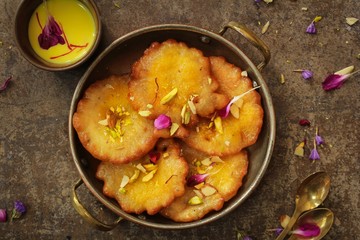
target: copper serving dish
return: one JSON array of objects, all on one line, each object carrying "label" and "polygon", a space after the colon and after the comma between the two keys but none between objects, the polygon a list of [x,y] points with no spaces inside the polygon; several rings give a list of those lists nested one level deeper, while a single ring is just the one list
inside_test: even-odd
[{"label": "copper serving dish", "polygon": [[[236,22],[229,22],[218,34],[193,26],[173,24],[160,25],[143,28],[125,35],[113,42],[107,49],[103,51],[91,65],[80,80],[73,96],[69,117],[69,133],[71,150],[74,162],[81,178],[73,187],[72,201],[75,208],[85,219],[99,229],[104,230],[109,230],[116,226],[119,221],[123,219],[147,226],[162,229],[182,229],[200,226],[218,219],[233,211],[251,195],[262,179],[270,161],[275,139],[275,115],[271,97],[267,85],[260,73],[270,59],[270,52],[267,46],[246,27]],[[264,111],[264,124],[257,143],[249,148],[250,158],[249,170],[242,186],[235,197],[228,201],[220,211],[210,213],[200,220],[188,223],[177,223],[158,215],[150,216],[145,214],[141,216],[125,213],[121,209],[116,201],[105,196],[102,192],[103,183],[96,178],[95,174],[99,161],[91,156],[82,146],[72,125],[72,117],[75,111],[79,100],[88,86],[95,81],[106,77],[112,74],[122,74],[129,73],[132,65],[152,42],[157,41],[161,42],[170,38],[185,42],[188,46],[200,49],[206,56],[219,55],[223,56],[230,62],[246,70],[254,83],[261,86],[259,93],[261,94]],[[83,182],[94,196],[109,209],[121,217],[113,224],[105,224],[99,221],[95,217],[90,215],[78,198],[76,190]],[[264,60],[256,67],[249,58],[234,44],[222,36],[229,28],[242,35],[263,54]]]}]

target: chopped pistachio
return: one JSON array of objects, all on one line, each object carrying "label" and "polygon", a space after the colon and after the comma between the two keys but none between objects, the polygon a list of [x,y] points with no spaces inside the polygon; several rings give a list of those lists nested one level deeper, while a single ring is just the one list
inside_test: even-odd
[{"label": "chopped pistachio", "polygon": [[213,156],[212,158],[211,156],[211,161],[215,163],[224,163],[224,162],[221,158],[217,156]]},{"label": "chopped pistachio", "polygon": [[106,84],[105,87],[110,89],[114,89],[114,87],[110,84]]},{"label": "chopped pistachio", "polygon": [[285,83],[285,78],[284,74],[281,74],[280,77],[280,83],[283,84]]},{"label": "chopped pistachio", "polygon": [[163,155],[163,158],[165,158],[169,157],[169,153],[167,152],[166,151]]},{"label": "chopped pistachio", "polygon": [[234,118],[239,119],[240,115],[240,111],[239,107],[234,104],[233,103],[230,107],[230,112]]},{"label": "chopped pistachio", "polygon": [[135,171],[133,175],[131,177],[129,181],[131,183],[135,181],[136,181],[139,176],[140,172],[140,170],[136,169],[135,170]]},{"label": "chopped pistachio", "polygon": [[304,150],[305,142],[301,142],[296,148],[294,152],[295,155],[302,157],[304,156]]},{"label": "chopped pistachio", "polygon": [[280,218],[280,223],[283,228],[287,228],[285,227],[288,225],[290,218],[288,215],[281,215]]},{"label": "chopped pistachio", "polygon": [[204,197],[203,196],[203,194],[201,193],[202,192],[196,189],[195,189],[193,190],[196,195],[200,198]]},{"label": "chopped pistachio", "polygon": [[208,82],[210,86],[212,82],[212,78],[208,77]]},{"label": "chopped pistachio", "polygon": [[268,20],[265,25],[263,27],[261,31],[262,34],[265,34],[269,27],[270,23]]},{"label": "chopped pistachio", "polygon": [[227,140],[223,143],[227,146],[230,146],[230,141]]},{"label": "chopped pistachio", "polygon": [[357,54],[356,58],[360,60],[360,53],[358,54]]},{"label": "chopped pistachio", "polygon": [[130,101],[134,101],[135,97],[134,99],[134,96],[131,96],[129,97]]},{"label": "chopped pistachio", "polygon": [[152,163],[147,164],[143,165],[143,166],[146,170],[147,171],[152,171],[156,169],[157,169],[158,166]]},{"label": "chopped pistachio", "polygon": [[153,105],[151,104],[147,104],[147,108],[150,109],[154,108],[153,107]]},{"label": "chopped pistachio", "polygon": [[119,188],[119,193],[121,194],[125,194],[126,193],[126,189],[124,188]]},{"label": "chopped pistachio", "polygon": [[191,198],[190,198],[188,202],[189,205],[198,205],[203,203],[203,201],[199,196],[195,196]]},{"label": "chopped pistachio", "polygon": [[241,76],[246,77],[248,77],[248,75],[247,71],[242,71],[241,74]]},{"label": "chopped pistachio", "polygon": [[186,125],[190,123],[191,115],[191,114],[188,110],[185,114],[184,122],[182,122]]},{"label": "chopped pistachio", "polygon": [[201,193],[205,196],[210,196],[216,193],[218,191],[215,188],[209,185],[207,185],[205,186],[200,189]]},{"label": "chopped pistachio", "polygon": [[352,72],[353,72],[354,68],[353,64],[352,66],[347,67],[336,72],[333,74],[344,75],[348,74]]},{"label": "chopped pistachio", "polygon": [[202,165],[209,166],[212,164],[212,160],[211,162],[210,158],[206,158],[202,160],[201,163]]},{"label": "chopped pistachio", "polygon": [[321,19],[322,21],[322,17],[320,16],[316,16],[313,21],[314,23],[315,21],[315,23],[320,21]]},{"label": "chopped pistachio", "polygon": [[301,10],[303,11],[307,11],[309,9],[306,7],[302,7]]},{"label": "chopped pistachio", "polygon": [[190,109],[193,114],[196,114],[196,109],[195,105],[192,100],[190,100],[187,102]]},{"label": "chopped pistachio", "polygon": [[206,183],[202,182],[194,186],[194,188],[199,189],[201,189],[204,185]]},{"label": "chopped pistachio", "polygon": [[170,136],[173,136],[179,128],[179,124],[175,123],[172,123],[170,130]]},{"label": "chopped pistachio", "polygon": [[120,188],[124,188],[129,182],[130,179],[129,178],[127,175],[124,175],[120,184]]},{"label": "chopped pistachio", "polygon": [[346,23],[350,26],[354,25],[359,19],[352,17],[347,17],[346,19]]},{"label": "chopped pistachio", "polygon": [[273,2],[273,0],[263,0],[264,2],[268,4]]},{"label": "chopped pistachio", "polygon": [[223,134],[223,131],[222,120],[220,116],[217,116],[214,120],[215,128],[218,133]]},{"label": "chopped pistachio", "polygon": [[151,115],[151,112],[147,110],[142,110],[144,111],[139,111],[138,114],[143,117],[146,117]]},{"label": "chopped pistachio", "polygon": [[144,168],[142,164],[141,165],[140,163],[136,165],[136,168],[140,170],[141,172],[146,173],[146,169]]},{"label": "chopped pistachio", "polygon": [[101,125],[106,126],[108,125],[108,119],[107,118],[102,120],[101,119],[98,123]]},{"label": "chopped pistachio", "polygon": [[239,98],[238,100],[233,103],[239,108],[242,108],[244,102],[243,98]]},{"label": "chopped pistachio", "polygon": [[153,170],[142,178],[142,182],[147,182],[151,180],[154,176],[155,172],[156,174],[157,169],[155,169]]},{"label": "chopped pistachio", "polygon": [[175,88],[173,89],[166,95],[160,100],[160,103],[164,105],[165,104],[172,100],[176,95],[178,91],[178,90],[179,89]]}]

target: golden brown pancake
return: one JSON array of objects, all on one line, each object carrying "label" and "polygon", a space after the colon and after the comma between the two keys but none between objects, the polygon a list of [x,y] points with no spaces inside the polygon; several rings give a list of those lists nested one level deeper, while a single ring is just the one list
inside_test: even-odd
[{"label": "golden brown pancake", "polygon": [[[219,86],[215,78],[212,78],[209,58],[205,57],[200,50],[194,48],[190,48],[184,43],[173,40],[168,40],[161,43],[155,42],[145,51],[143,56],[132,66],[131,80],[129,83],[129,98],[133,107],[138,111],[148,110],[152,113],[147,118],[154,119],[162,113],[170,117],[172,121],[180,125],[184,123],[182,111],[184,107],[189,111],[188,101],[193,106],[191,114],[206,117],[212,114],[215,110],[223,108],[229,100],[226,96],[215,92]],[[152,108],[148,109],[150,103]]]},{"label": "golden brown pancake", "polygon": [[[188,166],[184,158],[180,156],[180,149],[178,144],[171,140],[160,140],[156,147],[155,152],[159,154],[155,164],[149,161],[149,155],[144,156],[142,159],[128,164],[114,164],[106,162],[101,162],[97,170],[96,177],[104,181],[104,185],[103,190],[104,194],[117,200],[121,207],[126,212],[139,214],[145,211],[151,215],[155,214],[163,208],[168,206],[175,198],[184,194],[185,188],[186,177],[188,173]],[[124,176],[130,180],[125,186],[121,187]],[[146,168],[146,172],[142,171]]]},{"label": "golden brown pancake", "polygon": [[[263,110],[261,104],[261,98],[258,92],[252,91],[240,99],[233,107],[238,109],[238,119],[231,114],[224,118],[220,118],[220,122],[221,130],[215,127],[215,123],[206,118],[202,118],[196,127],[191,127],[189,137],[182,139],[191,147],[204,152],[210,155],[225,156],[240,152],[243,148],[247,147],[255,143],[261,130],[263,119]],[[211,69],[214,76],[218,81],[220,85],[218,91],[227,95],[230,99],[244,93],[253,88],[251,80],[247,77],[241,75],[241,69],[229,63],[222,57],[210,57]]]},{"label": "golden brown pancake", "polygon": [[90,153],[96,158],[103,161],[109,161],[115,163],[126,163],[141,157],[153,148],[160,134],[154,134],[153,121],[140,116],[131,106],[128,100],[128,89],[127,84],[129,80],[129,76],[111,76],[107,78],[96,82],[89,86],[85,92],[83,97],[79,102],[73,117],[73,125],[83,146]]},{"label": "golden brown pancake", "polygon": [[[190,148],[183,144],[182,147],[182,152],[190,167],[189,177],[199,174],[206,176],[204,182],[189,186],[186,187],[186,193],[182,196],[176,199],[172,204],[161,211],[161,214],[177,222],[189,222],[201,219],[205,215],[210,212],[220,210],[223,206],[224,202],[229,200],[234,196],[235,196],[242,184],[243,179],[247,172],[248,166],[247,152],[244,150],[237,154],[225,157],[222,159],[216,156],[212,156],[210,157],[199,151]],[[197,204],[193,204],[192,200],[199,196],[202,200]],[[188,178],[188,185],[192,182]]]}]

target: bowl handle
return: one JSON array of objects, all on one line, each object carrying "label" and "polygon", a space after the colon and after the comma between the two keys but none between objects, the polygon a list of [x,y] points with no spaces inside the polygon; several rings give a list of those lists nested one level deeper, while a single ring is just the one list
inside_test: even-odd
[{"label": "bowl handle", "polygon": [[220,30],[219,34],[222,35],[225,33],[228,28],[230,28],[241,34],[243,36],[254,46],[258,49],[260,50],[264,57],[264,59],[261,63],[257,65],[258,70],[261,71],[268,63],[270,61],[271,55],[270,51],[267,45],[249,29],[243,25],[237,22],[233,21],[232,21],[227,24]]},{"label": "bowl handle", "polygon": [[105,231],[109,231],[115,228],[117,225],[123,218],[119,217],[114,223],[110,224],[106,224],[101,222],[91,215],[80,202],[76,192],[77,188],[83,184],[82,178],[75,183],[75,184],[72,190],[72,198],[71,198],[73,206],[78,213],[89,223],[94,227],[99,230]]}]

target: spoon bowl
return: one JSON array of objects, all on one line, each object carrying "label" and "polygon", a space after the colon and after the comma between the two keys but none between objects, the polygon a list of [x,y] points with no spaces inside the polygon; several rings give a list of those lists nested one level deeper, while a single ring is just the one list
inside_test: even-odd
[{"label": "spoon bowl", "polygon": [[329,192],[330,188],[330,179],[329,175],[325,172],[316,172],[305,179],[300,185],[297,192],[295,199],[296,206],[293,215],[290,219],[288,224],[278,237],[277,236],[276,240],[283,240],[291,228],[292,228],[296,221],[299,217],[301,213],[315,208],[319,206],[326,198]]},{"label": "spoon bowl", "polygon": [[317,236],[309,238],[310,237],[302,237],[295,234],[292,234],[288,240],[306,239],[309,240],[319,240],[323,238],[328,232],[332,226],[334,220],[334,216],[333,212],[329,209],[325,208],[318,208],[309,211],[301,215],[298,219],[294,226],[294,229],[296,229],[300,226],[307,223],[316,224],[320,229],[320,234]]}]

